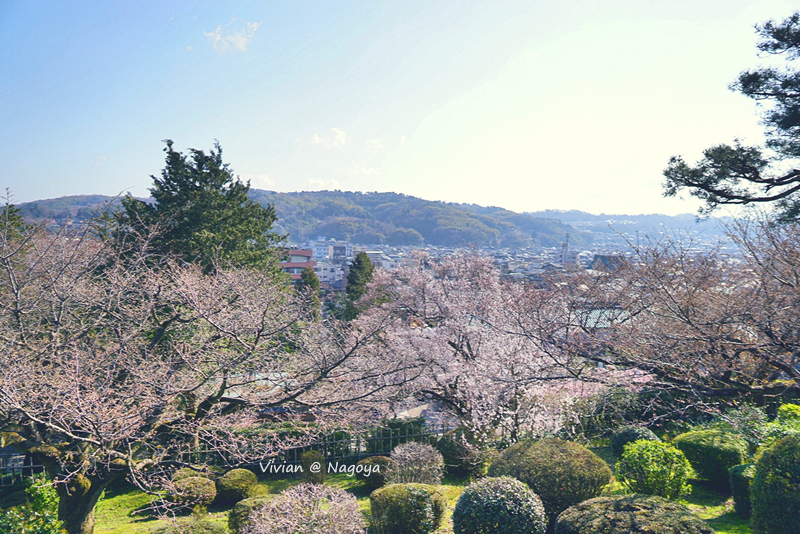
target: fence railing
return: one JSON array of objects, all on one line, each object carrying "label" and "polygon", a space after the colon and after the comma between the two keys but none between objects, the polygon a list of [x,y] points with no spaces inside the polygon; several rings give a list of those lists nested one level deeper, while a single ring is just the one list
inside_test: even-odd
[{"label": "fence railing", "polygon": [[[327,462],[338,462],[344,464],[351,464],[367,457],[379,455],[388,455],[395,446],[412,441],[430,444],[435,444],[438,439],[453,427],[445,424],[436,425],[426,424],[408,424],[397,427],[378,427],[364,434],[359,434],[342,431],[329,434],[326,439],[301,447],[284,450],[273,462],[287,465],[298,465],[302,463],[300,457],[305,451],[316,450],[322,452]],[[0,487],[14,485],[43,471],[43,466],[35,462],[31,455],[0,455]],[[221,466],[225,463],[219,451],[195,451],[186,460],[192,463],[202,463]]]},{"label": "fence railing", "polygon": [[[340,431],[328,434],[325,438],[309,444],[284,450],[274,457],[264,458],[260,463],[244,464],[257,470],[258,466],[270,461],[277,465],[294,466],[302,464],[301,455],[309,450],[321,451],[328,463],[335,462],[342,464],[351,464],[367,457],[379,455],[388,455],[394,447],[402,443],[413,441],[431,444],[435,444],[441,436],[453,428],[450,424],[419,424],[404,424],[394,427],[378,427],[363,433]],[[196,449],[184,454],[179,460],[188,463],[222,467],[233,465],[242,465],[240,458],[230,457],[222,450]]]},{"label": "fence railing", "polygon": [[394,447],[400,444],[412,441],[430,444],[435,444],[441,436],[452,428],[446,425],[438,425],[434,427],[429,425],[423,427],[379,428],[374,430],[367,435],[351,434],[343,432],[333,434],[330,438],[307,446],[290,449],[279,455],[275,461],[286,464],[297,465],[301,463],[300,457],[305,451],[316,450],[323,453],[327,462],[355,463],[367,457],[379,455],[388,455]]},{"label": "fence railing", "polygon": [[17,455],[0,455],[0,487],[11,486],[22,482],[25,478],[29,478],[39,473],[43,472],[43,466],[34,462],[33,457],[21,454]]}]

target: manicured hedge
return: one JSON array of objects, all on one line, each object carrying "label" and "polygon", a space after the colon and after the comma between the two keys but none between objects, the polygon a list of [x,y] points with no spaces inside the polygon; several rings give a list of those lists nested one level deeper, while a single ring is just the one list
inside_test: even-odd
[{"label": "manicured hedge", "polygon": [[372,526],[377,534],[428,534],[436,530],[441,524],[446,504],[446,497],[434,486],[423,484],[409,483],[407,484],[392,484],[374,491],[370,496],[372,519]]},{"label": "manicured hedge", "polygon": [[357,465],[363,466],[369,469],[369,475],[365,474],[367,470],[357,470],[356,474],[356,478],[364,483],[367,488],[373,490],[384,486],[387,482],[386,477],[393,464],[391,458],[384,456],[372,456],[359,461]]},{"label": "manicured hedge", "polygon": [[733,496],[735,510],[738,514],[745,515],[749,515],[751,511],[750,487],[755,474],[755,464],[750,463],[733,466],[729,471],[729,476],[731,488],[731,492]]},{"label": "manicured hedge", "polygon": [[684,453],[697,473],[702,477],[707,479],[719,488],[725,490],[729,489],[729,477],[728,472],[731,467],[745,463],[748,458],[748,446],[746,441],[737,435],[725,431],[712,429],[695,431],[682,434],[675,438],[674,442],[676,447]]},{"label": "manicured hedge", "polygon": [[688,481],[692,473],[691,465],[682,452],[670,444],[657,441],[640,440],[626,445],[624,453],[616,465],[616,479],[634,493],[655,495],[674,500],[687,493],[691,490]]},{"label": "manicured hedge", "polygon": [[229,513],[228,520],[228,527],[232,534],[239,534],[242,529],[245,525],[250,514],[254,509],[266,504],[274,499],[277,495],[263,495],[242,500],[235,504]]},{"label": "manicured hedge", "polygon": [[223,503],[235,503],[248,497],[250,491],[257,483],[257,477],[252,471],[245,469],[233,469],[223,475],[216,481],[217,501]]},{"label": "manicured hedge", "polygon": [[659,534],[714,534],[715,531],[683,505],[656,496],[646,495],[626,495],[595,498],[571,507],[559,515],[555,527],[555,534],[625,534],[636,533]]},{"label": "manicured hedge", "polygon": [[176,501],[188,504],[198,504],[206,506],[212,503],[216,496],[216,487],[214,482],[204,477],[188,477],[173,483],[177,492],[175,496]]},{"label": "manicured hedge", "polygon": [[324,454],[320,451],[313,450],[302,453],[300,457],[303,469],[303,479],[307,482],[315,484],[322,484],[324,481],[326,476],[327,466]]},{"label": "manicured hedge", "polygon": [[470,485],[458,499],[453,514],[453,534],[544,534],[548,524],[541,500],[526,484],[509,477],[486,478]]},{"label": "manicured hedge", "polygon": [[800,434],[783,438],[766,450],[756,464],[756,471],[751,486],[752,518],[752,527],[754,534],[800,534]]},{"label": "manicured hedge", "polygon": [[613,454],[618,458],[624,453],[624,447],[629,443],[641,440],[660,441],[658,437],[650,430],[644,427],[627,426],[618,428],[611,437],[611,446]]},{"label": "manicured hedge", "polygon": [[200,471],[187,467],[178,470],[173,473],[172,478],[172,482],[179,482],[179,481],[187,478],[194,477],[210,478],[207,473],[203,471]]},{"label": "manicured hedge", "polygon": [[472,433],[461,427],[450,431],[443,435],[436,444],[436,448],[441,454],[444,460],[445,470],[449,476],[459,478],[479,476],[483,474],[487,466],[486,456],[479,446],[473,443]]},{"label": "manicured hedge", "polygon": [[576,443],[554,439],[547,439],[539,441],[521,441],[502,452],[489,468],[488,475],[493,477],[508,476],[515,478],[527,484],[541,499],[547,514],[552,520],[560,513],[570,506],[599,495],[612,478],[611,470],[603,460],[583,446]]}]

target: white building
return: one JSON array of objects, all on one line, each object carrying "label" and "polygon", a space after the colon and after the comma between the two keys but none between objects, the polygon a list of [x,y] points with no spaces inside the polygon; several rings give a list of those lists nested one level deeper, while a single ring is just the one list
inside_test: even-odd
[{"label": "white building", "polygon": [[327,262],[318,262],[314,269],[316,275],[320,282],[326,284],[331,284],[336,281],[343,279],[344,275],[344,271],[341,265]]},{"label": "white building", "polygon": [[314,259],[329,259],[335,261],[340,261],[345,258],[353,257],[353,243],[338,241],[332,238],[326,240],[325,237],[318,237],[314,240],[309,240],[307,246],[308,249],[312,250]]}]

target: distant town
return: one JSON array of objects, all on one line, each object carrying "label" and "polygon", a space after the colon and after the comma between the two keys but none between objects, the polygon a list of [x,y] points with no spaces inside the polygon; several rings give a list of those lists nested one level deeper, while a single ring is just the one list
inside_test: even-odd
[{"label": "distant town", "polygon": [[[574,227],[593,232],[594,242],[587,248],[571,246],[568,233],[560,247],[547,247],[541,246],[518,248],[488,246],[471,248],[476,252],[491,257],[504,279],[537,283],[548,272],[601,269],[611,271],[619,260],[634,253],[635,247],[659,240],[668,239],[680,240],[688,252],[705,253],[715,248],[735,262],[738,249],[719,231],[709,231],[709,225],[691,229],[674,230],[663,226],[648,233],[616,231],[610,232],[606,223],[606,232],[598,232],[594,222],[571,222]],[[319,280],[322,290],[328,292],[344,291],[350,264],[358,252],[365,252],[375,266],[387,270],[395,270],[416,250],[423,250],[434,258],[452,256],[465,248],[448,246],[393,246],[382,244],[360,244],[320,236],[301,243],[293,243],[289,249],[286,260],[281,263],[282,270],[291,275],[293,280],[299,280],[304,269],[311,267]]]}]

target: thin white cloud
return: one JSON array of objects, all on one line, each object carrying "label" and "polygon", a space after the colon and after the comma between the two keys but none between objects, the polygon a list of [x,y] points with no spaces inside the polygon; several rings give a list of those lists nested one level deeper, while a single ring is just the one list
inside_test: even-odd
[{"label": "thin white cloud", "polygon": [[100,166],[107,158],[104,156],[99,156],[95,161],[95,167]]},{"label": "thin white cloud", "polygon": [[248,22],[234,18],[229,23],[224,26],[219,26],[214,30],[210,32],[204,32],[204,34],[217,52],[224,53],[231,51],[245,51],[248,44],[261,24],[260,22]]},{"label": "thin white cloud", "polygon": [[302,144],[306,143],[318,146],[327,149],[341,149],[347,144],[347,135],[345,131],[339,128],[333,127],[330,134],[322,134],[316,133],[310,137],[298,139],[297,142]]},{"label": "thin white cloud", "polygon": [[378,174],[377,169],[367,166],[363,164],[358,164],[351,170],[350,174],[358,176],[374,176]]},{"label": "thin white cloud", "polygon": [[252,187],[257,188],[272,188],[275,184],[275,180],[268,174],[256,174],[244,173],[239,176],[245,182],[249,181]]},{"label": "thin white cloud", "polygon": [[378,138],[374,138],[368,140],[365,145],[365,148],[370,149],[377,150],[381,150],[387,148],[383,140]]},{"label": "thin white cloud", "polygon": [[310,178],[308,181],[308,190],[334,190],[341,189],[340,183],[336,180],[329,180]]}]

